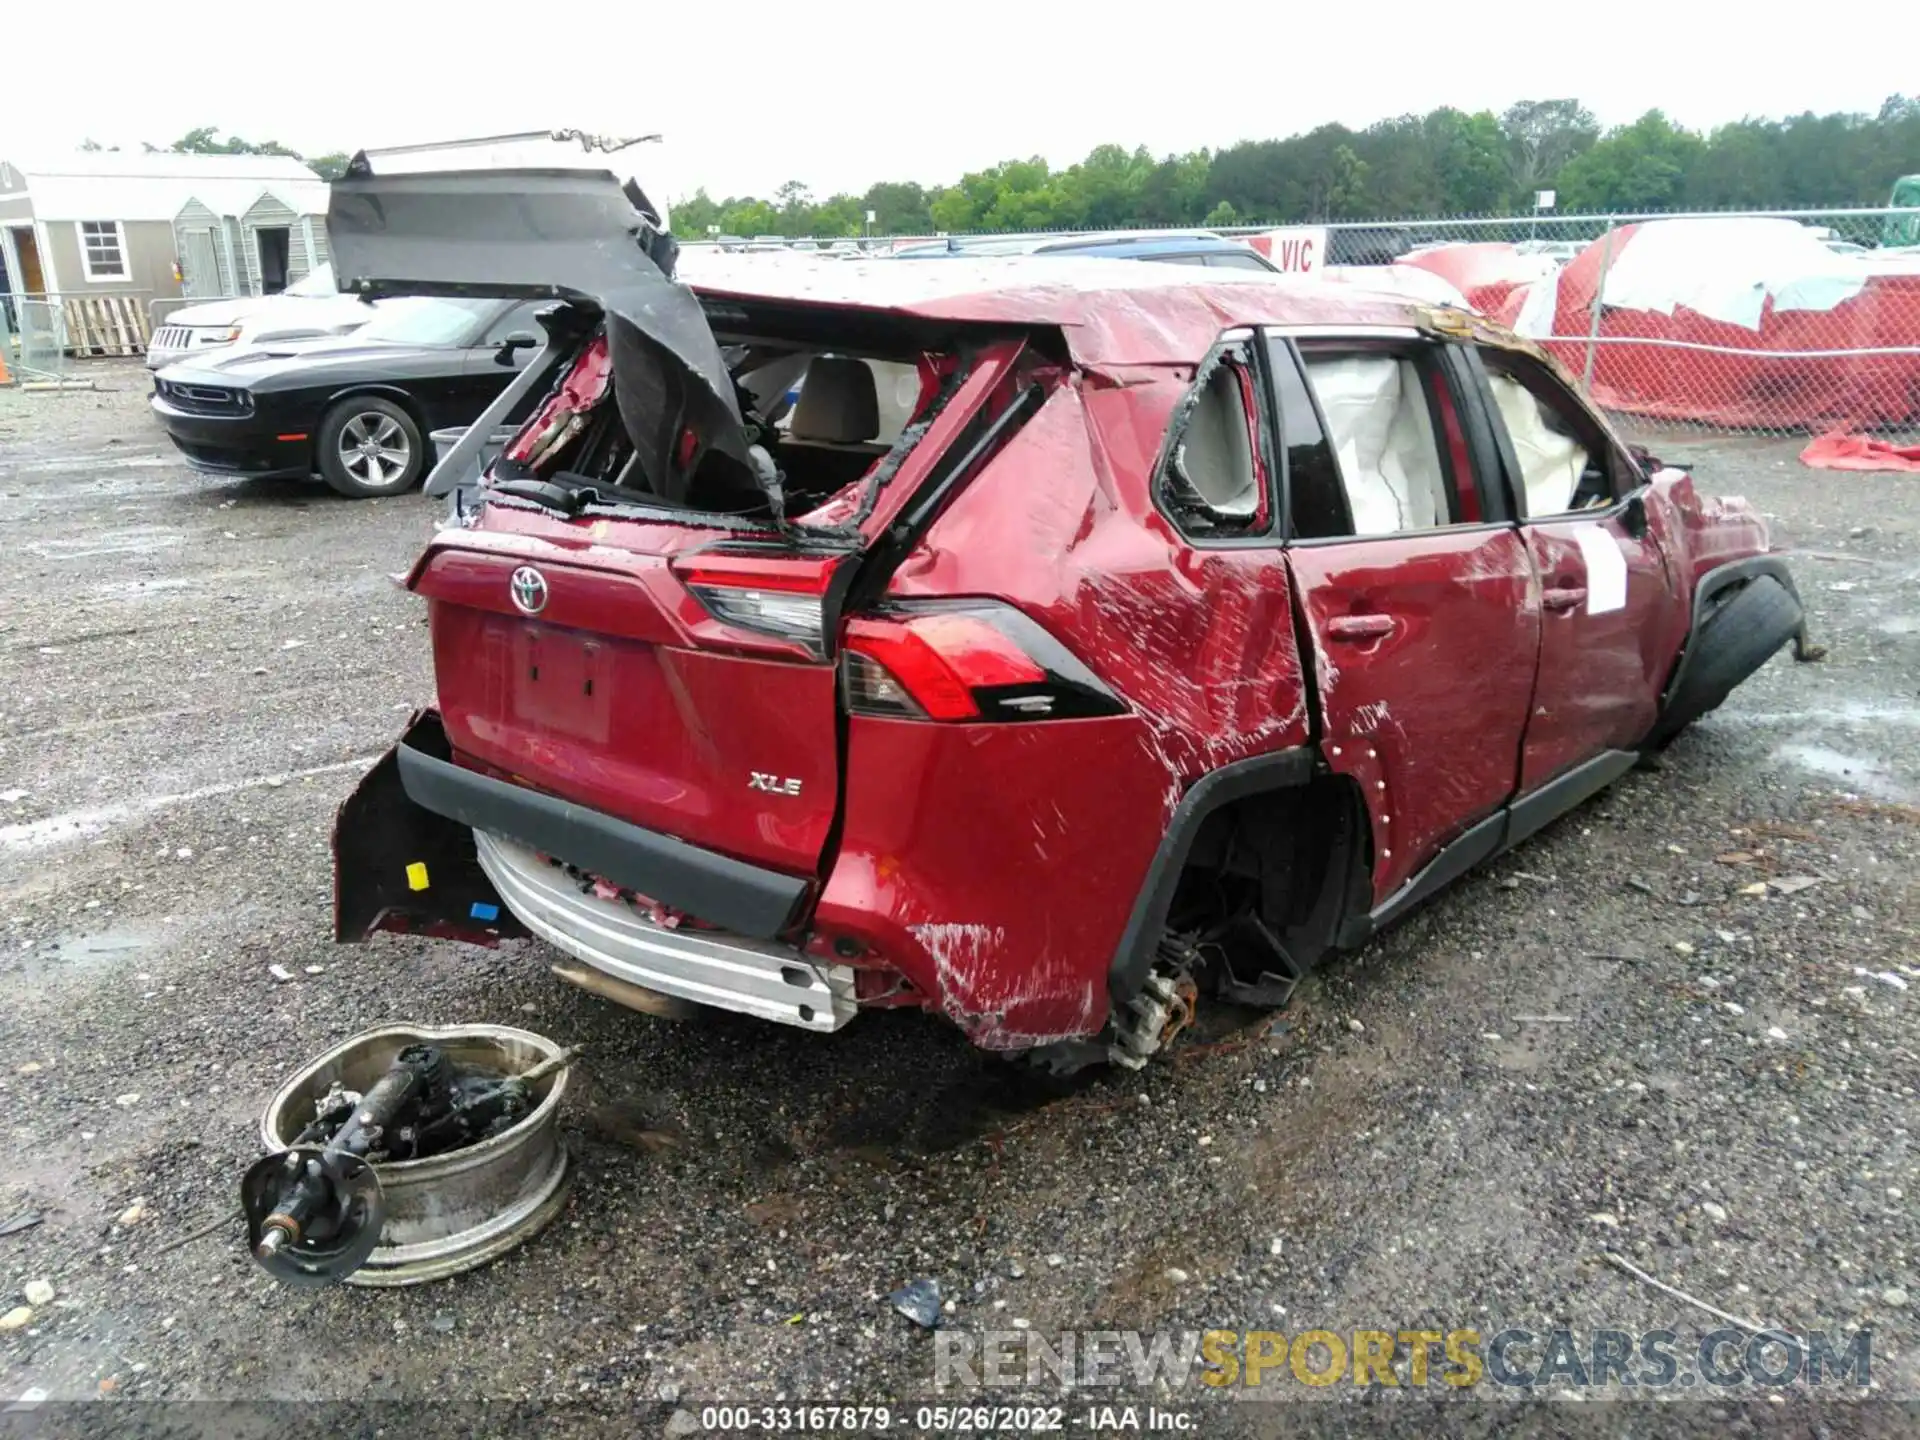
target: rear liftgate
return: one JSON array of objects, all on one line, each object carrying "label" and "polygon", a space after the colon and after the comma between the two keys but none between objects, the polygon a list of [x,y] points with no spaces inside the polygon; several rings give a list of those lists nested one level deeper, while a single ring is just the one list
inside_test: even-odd
[{"label": "rear liftgate", "polygon": [[[337,940],[357,941],[382,928],[488,943],[533,932],[621,982],[816,1029],[837,1029],[855,1009],[852,971],[810,960],[782,941],[801,920],[820,866],[830,861],[839,764],[832,639],[853,564],[751,542],[653,549],[610,516],[601,556],[543,560],[539,607],[507,605],[509,557],[443,545],[414,578],[433,603],[442,709],[422,712],[341,810],[335,833]],[[548,375],[605,318],[613,397],[647,488],[671,506],[685,501],[694,472],[733,491],[760,489],[776,522],[783,510],[778,477],[745,423],[717,341],[698,300],[668,278],[672,243],[652,230],[641,198],[604,176],[533,174],[370,176],[359,161],[335,189],[329,230],[345,287],[361,292],[550,295],[568,303],[549,319]],[[1020,342],[988,344],[913,435],[940,453],[920,480],[895,486],[837,535],[843,560],[867,544],[882,571],[953,490],[1034,408],[1040,391],[1029,386],[989,420],[987,400],[1011,380]],[[920,632],[899,617],[873,616],[848,640],[873,704],[886,702],[891,664],[914,676]],[[635,824],[562,797],[576,781],[548,762],[557,735],[589,750],[594,771],[659,782],[627,784],[623,806]],[[581,683],[597,705],[670,718],[697,701],[699,735],[666,726],[644,742],[581,712]],[[819,727],[759,724],[768,684],[790,670]],[[544,647],[505,684],[448,660],[532,638]],[[734,802],[672,808],[659,797],[725,798],[736,781],[782,822],[745,827]],[[708,649],[688,631],[687,598],[719,624],[760,642]],[[720,929],[654,926],[604,896],[629,895]],[[623,586],[620,632],[604,634],[579,599],[596,586],[611,603]],[[583,634],[605,669],[574,675],[562,652]],[[522,388],[471,427],[476,445],[527,391]],[[437,468],[430,490],[470,469],[459,447]],[[497,488],[529,499],[547,483],[528,473]],[[995,700],[1012,714],[1044,700],[1016,688]],[[669,774],[678,745],[692,769]],[[557,680],[574,682],[565,705]]]},{"label": "rear liftgate", "polygon": [[[327,235],[341,289],[368,297],[428,294],[553,298],[565,307],[547,315],[548,346],[441,460],[427,484],[429,494],[446,493],[470,470],[487,438],[537,386],[550,385],[585,335],[604,315],[614,359],[616,396],[640,468],[663,498],[677,500],[700,464],[736,467],[749,485],[760,480],[723,358],[696,297],[672,279],[676,248],[644,193],[608,173],[561,170],[378,174],[363,152],[331,190]],[[334,833],[336,941],[359,941],[381,929],[429,934],[484,944],[526,935],[479,863],[470,819],[424,807],[402,770],[408,761],[453,759],[437,714],[415,714],[402,741],[378,762],[339,810]]]}]

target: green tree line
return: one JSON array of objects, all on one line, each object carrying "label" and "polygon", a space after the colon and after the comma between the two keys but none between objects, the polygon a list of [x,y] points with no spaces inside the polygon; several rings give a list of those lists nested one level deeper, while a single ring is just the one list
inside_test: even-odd
[{"label": "green tree line", "polygon": [[1539,189],[1554,189],[1560,213],[1877,205],[1885,203],[1895,178],[1920,171],[1920,96],[1893,96],[1876,112],[1743,119],[1701,133],[1676,124],[1659,110],[1605,131],[1578,100],[1522,100],[1498,114],[1447,109],[1389,119],[1356,131],[1334,123],[1283,139],[1246,141],[1218,150],[1161,156],[1110,144],[1057,171],[1040,158],[1007,160],[943,186],[895,180],[817,200],[801,181],[789,181],[771,197],[712,198],[703,187],[673,207],[674,229],[688,240],[708,234],[836,237],[860,235],[1255,223],[1525,212]]},{"label": "green tree line", "polygon": [[[334,152],[309,158],[276,141],[252,142],[236,136],[220,137],[218,127],[204,126],[194,128],[166,147],[143,142],[142,148],[145,153],[177,153],[287,156],[299,160],[323,179],[331,181],[344,174],[350,157],[344,152]],[[117,151],[120,147],[105,147],[90,137],[81,144],[81,150],[95,152],[111,149]]]}]

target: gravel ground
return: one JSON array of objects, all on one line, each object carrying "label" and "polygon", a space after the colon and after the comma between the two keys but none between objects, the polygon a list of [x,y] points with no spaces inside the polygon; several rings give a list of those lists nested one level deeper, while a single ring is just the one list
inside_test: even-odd
[{"label": "gravel ground", "polygon": [[[1731,1313],[1795,1331],[1872,1326],[1875,1393],[1920,1395],[1920,1153],[1913,1139],[1920,989],[1914,857],[1920,848],[1920,486],[1902,477],[1809,474],[1784,442],[1669,443],[1706,488],[1754,497],[1791,545],[1824,664],[1777,659],[1664,757],[1304,988],[1283,1018],[1220,1010],[1168,1061],[1041,1095],[923,1016],[871,1014],[832,1041],[725,1015],[674,1024],[619,1010],[551,979],[537,945],[486,952],[417,938],[331,946],[328,836],[334,807],[432,684],[421,608],[391,584],[432,527],[431,501],[344,502],[316,484],[213,482],[185,470],[145,412],[143,372],[103,366],[98,393],[0,398],[0,1116],[0,1219],[35,1209],[44,1222],[0,1239],[1,1312],[41,1280],[56,1294],[0,1339],[0,1403],[34,1387],[56,1398],[355,1397],[437,1408],[472,1396],[542,1406],[548,1418],[625,1404],[648,1431],[690,1428],[703,1402],[931,1399],[933,1341],[887,1306],[887,1292],[919,1276],[938,1279],[957,1329],[1132,1329],[1673,1329],[1685,1350],[1718,1322],[1601,1262],[1602,1248]],[[254,1269],[230,1232],[164,1250],[230,1207],[266,1096],[299,1061],[372,1023],[514,1022],[592,1049],[564,1124],[579,1167],[569,1210],[540,1239],[481,1273],[407,1292],[287,1291]],[[1796,1389],[1744,1419],[1894,1434],[1891,1413]],[[1726,1433],[1738,1392],[1660,1409],[1660,1432]],[[1188,1390],[1160,1400],[1237,1429],[1227,1396]],[[1353,1406],[1390,1393],[1348,1382],[1285,1395]],[[1520,1405],[1452,1406],[1492,1429]],[[1796,875],[1818,883],[1757,898],[1746,887]]]}]

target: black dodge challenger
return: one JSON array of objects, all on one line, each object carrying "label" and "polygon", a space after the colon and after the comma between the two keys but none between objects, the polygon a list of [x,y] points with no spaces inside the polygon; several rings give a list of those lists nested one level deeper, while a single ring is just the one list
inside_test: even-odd
[{"label": "black dodge challenger", "polygon": [[180,362],[157,373],[151,407],[190,465],[206,473],[251,478],[321,475],[336,491],[355,498],[403,494],[431,468],[433,430],[466,426],[477,418],[544,343],[536,312],[552,302],[407,297],[381,301],[371,322],[343,339],[289,344],[200,363]]}]

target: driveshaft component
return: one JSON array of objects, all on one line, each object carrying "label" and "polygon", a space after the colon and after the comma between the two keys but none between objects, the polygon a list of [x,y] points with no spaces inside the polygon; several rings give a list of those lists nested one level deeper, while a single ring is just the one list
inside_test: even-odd
[{"label": "driveshaft component", "polygon": [[329,1285],[358,1269],[378,1243],[385,1212],[379,1180],[366,1156],[386,1145],[389,1131],[408,1108],[436,1112],[446,1107],[450,1076],[445,1054],[427,1044],[404,1047],[374,1087],[352,1107],[329,1106],[330,1095],[321,1100],[316,1125],[344,1109],[344,1118],[322,1148],[298,1144],[283,1155],[263,1157],[244,1176],[241,1192],[254,1259],[279,1280],[302,1288]]}]

